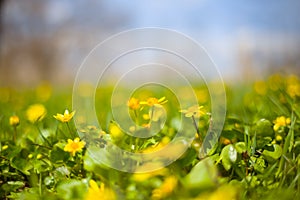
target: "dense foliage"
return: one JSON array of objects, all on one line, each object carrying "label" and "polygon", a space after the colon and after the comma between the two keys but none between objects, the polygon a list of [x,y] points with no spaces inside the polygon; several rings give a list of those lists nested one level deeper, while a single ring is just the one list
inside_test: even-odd
[{"label": "dense foliage", "polygon": [[[164,92],[147,90],[134,93],[131,99],[120,99],[127,105],[131,116],[137,125],[149,127],[160,121],[166,109],[167,118],[162,129],[155,136],[140,139],[127,135],[114,120],[110,112],[110,87],[101,88],[96,95],[98,121],[103,125],[101,130],[92,124],[84,123],[76,127],[73,120],[77,113],[71,109],[71,89],[57,90],[47,83],[43,83],[34,89],[18,90],[10,88],[0,88],[0,195],[2,199],[146,199],[275,199],[296,199],[300,198],[300,92],[300,79],[293,75],[283,77],[277,74],[266,79],[249,84],[234,86],[226,85],[227,101],[227,114],[224,127],[217,144],[212,147],[207,155],[203,157],[199,153],[204,137],[212,122],[210,111],[210,103],[209,94],[205,86],[199,85],[195,90],[200,104],[185,108],[179,108],[175,98]],[[142,153],[151,152],[162,148],[170,142],[178,130],[178,121],[180,117],[190,118],[190,129],[195,130],[195,139],[184,154],[170,165],[148,173],[126,173],[108,167],[92,158],[93,149],[110,148],[110,142],[128,151]],[[138,127],[129,127],[128,131],[134,134]],[[165,156],[172,156],[172,152],[167,152]],[[181,147],[175,146],[174,151]],[[179,88],[178,92],[185,92]]]}]

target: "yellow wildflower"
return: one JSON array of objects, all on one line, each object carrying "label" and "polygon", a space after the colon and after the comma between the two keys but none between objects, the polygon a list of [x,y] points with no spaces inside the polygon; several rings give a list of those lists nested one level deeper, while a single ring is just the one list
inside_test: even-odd
[{"label": "yellow wildflower", "polygon": [[70,139],[68,139],[68,144],[66,144],[65,148],[64,146],[64,151],[69,152],[70,152],[72,156],[75,156],[76,152],[80,152],[85,145],[85,142],[84,141],[80,141],[80,137],[79,139],[78,137],[74,139],[74,141]]},{"label": "yellow wildflower", "polygon": [[38,154],[36,157],[37,159],[41,159],[42,158],[42,154]]},{"label": "yellow wildflower", "polygon": [[128,102],[127,103],[128,107],[133,110],[136,110],[140,108],[140,104],[138,99],[134,98],[130,98]]},{"label": "yellow wildflower", "polygon": [[153,190],[152,193],[152,199],[163,199],[168,196],[173,192],[177,185],[178,180],[177,179],[175,176],[170,176],[166,178],[162,185],[158,188]]},{"label": "yellow wildflower", "polygon": [[115,121],[111,121],[109,125],[109,132],[111,136],[114,141],[119,141],[123,138],[124,134],[122,130],[119,126]]},{"label": "yellow wildflower", "polygon": [[212,192],[208,192],[202,193],[197,197],[193,199],[196,200],[220,200],[218,199],[227,200],[233,200],[240,199],[239,188],[240,187],[235,187],[231,185],[224,185]]},{"label": "yellow wildflower", "polygon": [[227,145],[232,143],[230,139],[229,141],[229,139],[224,137],[220,137],[220,143],[223,143],[221,144]]},{"label": "yellow wildflower", "polygon": [[14,115],[15,116],[11,116],[9,119],[9,122],[11,126],[18,126],[20,122],[20,120],[18,116]]},{"label": "yellow wildflower", "polygon": [[268,79],[268,86],[271,90],[276,91],[280,89],[282,87],[284,79],[280,74],[275,74],[271,76]]},{"label": "yellow wildflower", "polygon": [[184,113],[185,115],[185,117],[193,117],[191,116],[198,118],[202,115],[206,114],[205,113],[203,110],[200,110],[204,107],[202,106],[195,105],[195,106],[190,107],[187,109],[180,110],[180,112]]},{"label": "yellow wildflower", "polygon": [[281,142],[283,139],[281,135],[276,135],[275,140],[279,142]]},{"label": "yellow wildflower", "polygon": [[260,95],[265,95],[267,91],[267,84],[263,81],[256,81],[254,84],[254,88],[256,93]]},{"label": "yellow wildflower", "polygon": [[27,119],[32,123],[36,123],[34,122],[40,121],[44,118],[47,112],[46,108],[41,104],[35,104],[33,105],[32,105],[27,109],[26,113]]},{"label": "yellow wildflower", "polygon": [[158,99],[154,97],[151,97],[146,100],[148,101],[141,101],[140,104],[143,105],[147,105],[151,107],[152,106],[156,104],[160,104],[160,105],[164,104],[168,102],[165,97],[163,97],[159,99]]},{"label": "yellow wildflower", "polygon": [[293,75],[292,75],[287,78],[287,86],[286,90],[289,95],[293,98],[297,96],[300,96],[300,81],[297,76]]},{"label": "yellow wildflower", "polygon": [[274,131],[277,131],[280,127],[284,127],[291,123],[291,122],[290,118],[287,118],[283,116],[279,116],[281,117],[277,117],[276,120],[273,121],[274,125],[273,127]]},{"label": "yellow wildflower", "polygon": [[97,184],[94,180],[90,180],[89,183],[90,186],[88,190],[87,194],[85,198],[85,200],[94,200],[98,199],[105,200],[115,200],[116,198],[116,196],[114,192],[110,189],[105,187],[103,183],[100,184],[100,189]]},{"label": "yellow wildflower", "polygon": [[2,150],[4,150],[8,149],[8,145],[4,145],[3,147],[2,145]]},{"label": "yellow wildflower", "polygon": [[300,96],[300,84],[290,84],[292,85],[288,85],[287,88],[287,93],[293,98],[297,96]]},{"label": "yellow wildflower", "polygon": [[70,113],[68,113],[70,112],[66,109],[64,113],[65,114],[60,114],[58,113],[55,115],[53,117],[58,120],[64,123],[68,122],[72,119],[75,114],[75,111],[74,111]]}]

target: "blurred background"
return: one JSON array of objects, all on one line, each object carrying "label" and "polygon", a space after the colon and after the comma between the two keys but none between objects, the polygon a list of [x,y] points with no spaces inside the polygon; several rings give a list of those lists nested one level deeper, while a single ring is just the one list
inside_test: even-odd
[{"label": "blurred background", "polygon": [[169,28],[183,33],[193,38],[205,48],[218,67],[224,79],[228,81],[242,81],[262,78],[268,74],[277,72],[284,73],[300,73],[300,1],[294,0],[262,1],[257,0],[247,1],[229,1],[188,0],[184,1],[174,0],[154,0],[148,1],[134,0],[130,1],[114,0],[21,0],[0,0],[0,10],[1,14],[0,23],[0,86],[12,85],[17,86],[33,85],[45,80],[49,81],[55,84],[72,84],[78,69],[83,60],[95,45],[112,35],[132,28],[153,27]]}]

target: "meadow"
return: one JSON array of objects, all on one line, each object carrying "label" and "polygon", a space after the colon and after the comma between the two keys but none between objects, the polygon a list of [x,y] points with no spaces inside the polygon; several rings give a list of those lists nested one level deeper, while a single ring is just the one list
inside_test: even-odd
[{"label": "meadow", "polygon": [[[102,87],[95,96],[97,115],[101,128],[89,123],[83,118],[78,116],[80,111],[72,109],[72,88],[57,88],[45,81],[36,87],[23,89],[4,87],[0,88],[0,199],[112,199],[151,199],[155,200],[164,199],[218,200],[247,199],[300,199],[300,80],[298,76],[274,74],[262,80],[241,84],[225,84],[227,103],[225,122],[217,142],[211,146],[205,156],[201,156],[201,146],[212,125],[210,94],[205,85],[200,84],[194,88],[199,104],[180,108],[175,96],[164,91],[148,89],[134,92],[129,99],[119,98],[120,104],[126,105],[129,113],[136,125],[122,129],[124,125],[116,122],[111,112],[110,97],[112,86]],[[172,160],[172,153],[179,151],[184,145],[180,143],[174,143],[170,147],[173,151],[164,152],[161,156],[173,161],[164,166],[159,159],[153,161],[155,171],[151,170],[153,166],[141,166],[148,169],[139,169],[139,160],[129,162],[132,172],[119,171],[100,162],[92,155],[108,156],[99,150],[109,150],[114,152],[115,145],[131,153],[147,153],[161,150],[171,142],[180,128],[179,121],[182,118],[190,122],[189,127],[181,132],[189,131],[193,133],[193,140],[180,157]],[[151,137],[139,138],[133,136],[151,128],[159,132]],[[108,162],[118,162],[119,160],[112,158],[102,158]],[[179,86],[178,91],[185,91]]]}]

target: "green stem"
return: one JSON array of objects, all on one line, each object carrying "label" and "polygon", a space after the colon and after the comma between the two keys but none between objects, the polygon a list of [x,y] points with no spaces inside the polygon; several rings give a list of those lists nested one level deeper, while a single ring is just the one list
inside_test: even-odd
[{"label": "green stem", "polygon": [[136,123],[135,126],[137,129],[138,125],[138,118],[136,110],[134,110],[135,122]]},{"label": "green stem", "polygon": [[139,139],[141,138],[137,137],[136,136],[135,143],[135,149],[136,151],[139,150]]},{"label": "green stem", "polygon": [[14,127],[13,140],[15,142],[16,142],[17,132],[17,127],[15,125]]},{"label": "green stem", "polygon": [[199,129],[195,118],[192,114],[192,119],[194,127],[196,130],[196,132],[199,138],[200,142],[202,141],[202,137],[199,131]]},{"label": "green stem", "polygon": [[151,114],[150,119],[149,126],[151,126],[152,119],[154,114],[154,106],[151,106],[150,110],[151,108]]},{"label": "green stem", "polygon": [[277,178],[281,173],[281,171],[282,171],[285,164],[285,160],[284,156],[290,151],[292,150],[293,143],[290,143],[294,141],[294,128],[296,121],[296,117],[295,117],[293,112],[292,111],[291,122],[291,126],[289,131],[285,139],[285,143],[284,143],[282,155],[280,159],[279,164],[278,170],[276,174]]},{"label": "green stem", "polygon": [[66,121],[66,124],[68,128],[69,132],[71,136],[72,138],[73,136],[73,139],[77,136],[71,132],[73,131],[71,131],[68,121],[67,123]]},{"label": "green stem", "polygon": [[32,145],[44,148],[51,150],[52,148],[42,145],[38,144],[32,143]]},{"label": "green stem", "polygon": [[40,135],[45,142],[46,140],[46,143],[50,146],[51,146],[50,142],[46,139],[42,133],[42,132],[38,125],[36,125],[36,126],[38,130]]},{"label": "green stem", "polygon": [[39,195],[42,196],[42,175],[43,174],[39,173]]},{"label": "green stem", "polygon": [[[135,122],[135,131],[137,131],[139,124],[138,116],[136,110],[134,110]],[[134,150],[136,151],[140,148],[138,147],[139,141],[139,139],[138,136],[135,140],[135,144],[134,148],[135,146]]]}]

